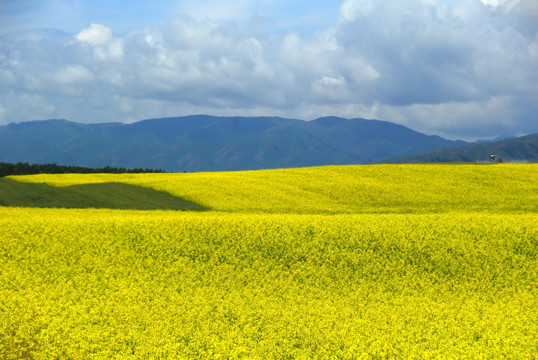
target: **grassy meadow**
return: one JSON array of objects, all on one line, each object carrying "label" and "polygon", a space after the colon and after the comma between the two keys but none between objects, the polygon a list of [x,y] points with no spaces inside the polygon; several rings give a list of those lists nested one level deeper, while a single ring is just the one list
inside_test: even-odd
[{"label": "grassy meadow", "polygon": [[538,237],[538,164],[462,165],[397,165],[341,166],[238,172],[170,174],[110,174],[13,176],[0,181],[0,359],[447,359],[533,359],[538,351],[537,269]]}]

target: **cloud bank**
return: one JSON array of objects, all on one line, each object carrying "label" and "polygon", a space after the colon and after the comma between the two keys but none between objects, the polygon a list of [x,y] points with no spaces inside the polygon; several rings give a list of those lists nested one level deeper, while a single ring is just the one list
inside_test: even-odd
[{"label": "cloud bank", "polygon": [[447,137],[468,139],[538,132],[538,8],[532,0],[465,0],[446,2],[431,0],[390,1],[370,0],[345,0],[340,7],[340,17],[336,23],[311,35],[273,32],[256,13],[243,22],[236,22],[224,12],[215,19],[184,15],[172,17],[165,26],[140,28],[121,35],[114,34],[108,24],[90,24],[74,35],[48,29],[13,33],[0,37],[0,124],[47,118],[63,118],[83,122],[121,121],[130,122],[146,118],[204,113],[215,115],[275,115],[307,119],[328,115],[382,119],[406,125],[416,130]]}]

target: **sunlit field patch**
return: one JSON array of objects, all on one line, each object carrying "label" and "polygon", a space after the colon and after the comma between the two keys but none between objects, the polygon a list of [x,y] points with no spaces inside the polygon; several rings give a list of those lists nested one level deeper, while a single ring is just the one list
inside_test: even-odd
[{"label": "sunlit field patch", "polygon": [[[86,209],[47,209],[0,207],[0,357],[4,359],[37,358],[67,359],[252,358],[256,359],[485,358],[531,359],[536,353],[538,313],[536,305],[538,222],[536,207],[536,165],[481,166],[447,165],[442,166],[354,166],[229,173],[123,175],[112,177],[126,183],[164,190],[214,210],[205,212]],[[57,186],[111,181],[110,175],[40,175],[13,179],[42,182]],[[254,198],[256,182],[261,186],[258,198]]]}]

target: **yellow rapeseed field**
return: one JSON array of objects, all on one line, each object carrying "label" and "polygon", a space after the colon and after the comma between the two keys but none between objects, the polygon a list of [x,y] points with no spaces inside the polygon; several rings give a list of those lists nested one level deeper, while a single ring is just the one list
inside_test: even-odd
[{"label": "yellow rapeseed field", "polygon": [[29,182],[41,182],[56,186],[63,186],[92,183],[119,182],[143,186],[168,192],[217,211],[233,212],[296,213],[418,213],[455,211],[518,212],[538,212],[538,166],[534,164],[517,164],[487,165],[465,164],[460,165],[444,164],[333,166],[255,171],[153,174],[91,174],[83,175],[75,174],[12,176],[15,180]]},{"label": "yellow rapeseed field", "polygon": [[166,191],[212,209],[206,212],[73,209],[0,208],[0,359],[477,359],[535,359],[538,352],[537,262],[538,244],[538,165],[502,165],[400,165],[346,166],[221,173],[114,175],[41,175],[11,178],[21,181],[43,182],[58,186],[97,182],[124,182]]}]

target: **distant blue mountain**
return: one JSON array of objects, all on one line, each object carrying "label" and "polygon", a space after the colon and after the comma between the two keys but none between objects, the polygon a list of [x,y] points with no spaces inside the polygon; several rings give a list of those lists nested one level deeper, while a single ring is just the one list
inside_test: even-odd
[{"label": "distant blue mountain", "polygon": [[482,139],[474,141],[471,143],[474,144],[490,143],[497,142],[503,140],[512,139],[516,138],[516,136],[501,136],[491,139]]},{"label": "distant blue mountain", "polygon": [[464,141],[450,141],[437,136],[428,136],[399,125],[384,121],[333,117],[324,117],[311,121],[270,117],[218,117],[203,115],[152,119],[129,124],[116,123],[84,124],[63,120],[42,120],[0,126],[0,161],[9,162],[48,163],[94,167],[159,168],[169,171],[213,171],[295,167],[338,164],[362,164],[437,149],[466,145]]},{"label": "distant blue mountain", "polygon": [[450,148],[438,149],[417,154],[390,159],[384,159],[380,162],[393,163],[421,163],[444,162],[489,162],[491,154],[498,155],[503,161],[510,162],[538,162],[538,133],[514,138],[505,138],[501,140],[476,143],[470,145]]}]

